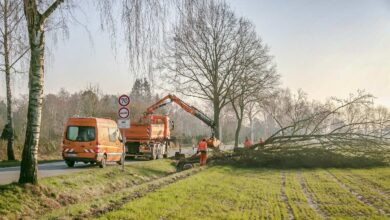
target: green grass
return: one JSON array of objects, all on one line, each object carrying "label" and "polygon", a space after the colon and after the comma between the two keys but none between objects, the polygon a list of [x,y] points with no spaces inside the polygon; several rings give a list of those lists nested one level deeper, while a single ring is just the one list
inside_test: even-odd
[{"label": "green grass", "polygon": [[[386,173],[387,169],[380,169],[386,172],[381,173],[377,173],[378,169],[376,169],[373,174],[373,170],[357,170],[354,172],[359,172],[363,174],[370,177],[366,179],[348,172],[343,172],[339,170],[331,170],[332,175],[344,184],[351,190],[369,202],[370,204],[378,209],[382,209],[385,213],[390,213],[390,195],[388,189],[386,189],[386,179],[389,180],[390,176]],[[383,185],[377,183],[382,181]],[[387,180],[387,185],[389,182]]]},{"label": "green grass", "polygon": [[355,169],[349,168],[286,169],[266,168],[243,168],[231,166],[214,166],[197,173],[197,168],[175,174],[175,167],[171,160],[140,161],[127,167],[123,173],[118,166],[109,166],[105,169],[98,168],[60,176],[40,179],[40,187],[28,185],[22,187],[16,184],[0,186],[0,219],[40,218],[45,219],[81,219],[90,218],[113,219],[291,219],[361,219],[388,219],[390,215],[390,167],[364,168]]},{"label": "green grass", "polygon": [[313,196],[314,201],[319,204],[319,208],[324,212],[326,216],[336,219],[351,219],[355,218],[370,219],[387,219],[383,214],[379,214],[376,209],[366,204],[357,198],[352,193],[345,189],[341,186],[329,176],[325,170],[310,170],[303,173],[308,189]]},{"label": "green grass", "polygon": [[297,219],[318,219],[321,217],[308,203],[308,199],[302,189],[302,188],[299,177],[298,178],[297,172],[291,172],[291,171],[286,174],[286,187],[285,192],[288,199],[288,202],[292,210],[293,216]]},{"label": "green grass", "polygon": [[252,218],[256,219],[260,216],[267,216],[272,219],[277,218],[277,216],[287,216],[285,205],[280,200],[280,173],[266,170],[252,171],[239,170],[228,167],[219,167],[207,170],[187,179],[177,182],[134,202],[129,203],[119,210],[102,217],[102,219],[190,219],[198,218],[201,219],[223,219]]},{"label": "green grass", "polygon": [[137,185],[130,187],[124,188],[119,191],[84,201],[83,202],[65,206],[47,213],[39,219],[84,219],[106,210],[111,210],[116,208],[129,201],[145,195],[159,188],[176,181],[179,179],[184,178],[200,171],[197,168],[177,173],[153,180]]},{"label": "green grass", "polygon": [[351,169],[350,172],[355,176],[359,177],[361,181],[362,181],[366,184],[368,184],[374,188],[376,188],[380,189],[388,195],[386,196],[390,196],[390,180],[389,182],[390,176],[390,169],[383,167],[384,168],[370,169]]},{"label": "green grass", "polygon": [[27,217],[34,218],[45,214],[50,211],[74,204],[81,204],[114,193],[123,189],[159,178],[175,172],[175,167],[170,160],[158,160],[154,161],[140,162],[126,167],[125,171],[122,171],[119,166],[109,166],[104,169],[98,168],[60,176],[44,178],[40,179],[40,186],[35,186],[29,185],[21,186],[14,184],[0,186],[0,219],[4,216],[10,219]]},{"label": "green grass", "polygon": [[[129,202],[116,211],[108,212],[99,219],[290,219],[290,215],[297,219],[389,219],[385,214],[378,211],[372,204],[361,201],[352,193],[343,187],[330,175],[326,169],[283,170],[277,169],[250,169],[218,166],[210,168],[189,178],[179,181],[156,191],[136,200]],[[378,170],[389,172],[390,168],[373,168],[371,169],[359,169],[359,172],[368,173]],[[331,169],[331,173],[350,174],[352,170],[346,169]],[[386,211],[389,207],[389,203],[380,203]],[[361,185],[368,193],[370,185]],[[387,175],[383,182],[388,183],[390,179]],[[285,184],[283,184],[283,176],[285,176]],[[375,198],[366,196],[370,199]]]}]

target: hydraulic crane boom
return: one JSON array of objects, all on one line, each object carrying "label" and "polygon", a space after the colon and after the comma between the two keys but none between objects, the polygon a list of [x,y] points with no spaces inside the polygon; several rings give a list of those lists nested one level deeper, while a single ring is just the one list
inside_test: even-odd
[{"label": "hydraulic crane boom", "polygon": [[[191,106],[187,104],[176,96],[169,94],[160,100],[156,103],[147,108],[147,109],[144,114],[147,115],[152,114],[155,110],[173,102],[177,104],[183,109],[189,113],[193,115],[199,119],[211,128],[213,132],[215,126],[214,121],[194,106]],[[211,135],[214,136],[214,133]]]}]

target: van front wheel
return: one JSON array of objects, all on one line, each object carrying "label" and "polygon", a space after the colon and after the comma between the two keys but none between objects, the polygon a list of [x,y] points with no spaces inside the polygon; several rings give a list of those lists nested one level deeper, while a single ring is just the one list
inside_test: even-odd
[{"label": "van front wheel", "polygon": [[66,160],[65,163],[66,163],[68,167],[74,167],[75,163],[75,161],[70,161]]},{"label": "van front wheel", "polygon": [[102,159],[99,163],[99,167],[102,168],[106,167],[107,157],[105,154]]}]

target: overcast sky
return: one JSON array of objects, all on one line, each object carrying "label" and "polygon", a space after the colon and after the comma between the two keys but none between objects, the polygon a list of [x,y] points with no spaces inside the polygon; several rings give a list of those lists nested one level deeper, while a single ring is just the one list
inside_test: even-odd
[{"label": "overcast sky", "polygon": [[[310,98],[322,100],[330,96],[344,97],[359,89],[364,89],[377,97],[377,102],[390,108],[390,1],[382,0],[277,0],[270,1],[260,0],[230,0],[233,9],[241,16],[249,18],[256,26],[258,33],[269,46],[282,78],[283,86],[295,90],[301,88],[309,94]],[[69,39],[58,43],[56,47],[51,47],[54,55],[46,69],[45,84],[45,93],[55,93],[62,87],[72,92],[85,88],[90,83],[99,85],[103,92],[116,94],[130,91],[133,81],[133,76],[128,69],[128,63],[123,53],[119,52],[115,58],[110,46],[110,41],[108,35],[100,30],[97,14],[91,13],[86,21],[93,38],[93,44],[89,42],[89,38],[82,26],[71,26]],[[14,85],[14,93],[25,93],[26,84],[20,81]],[[5,91],[4,79],[0,82],[1,90],[0,96],[4,97]]]}]

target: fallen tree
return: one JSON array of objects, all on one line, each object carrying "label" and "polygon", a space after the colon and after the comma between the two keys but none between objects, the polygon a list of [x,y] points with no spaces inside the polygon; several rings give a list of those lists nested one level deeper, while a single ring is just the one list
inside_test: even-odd
[{"label": "fallen tree", "polygon": [[226,154],[213,158],[219,162],[232,161],[242,165],[296,167],[353,167],[379,165],[384,165],[390,162],[390,114],[385,107],[375,107],[373,103],[373,96],[362,91],[351,95],[345,99],[331,98],[325,104],[313,101],[308,101],[306,94],[301,91],[296,95],[292,95],[289,90],[281,90],[267,100],[262,102],[262,107],[267,114],[271,115],[279,127],[264,142],[255,144],[248,148],[236,149],[233,154]]}]

